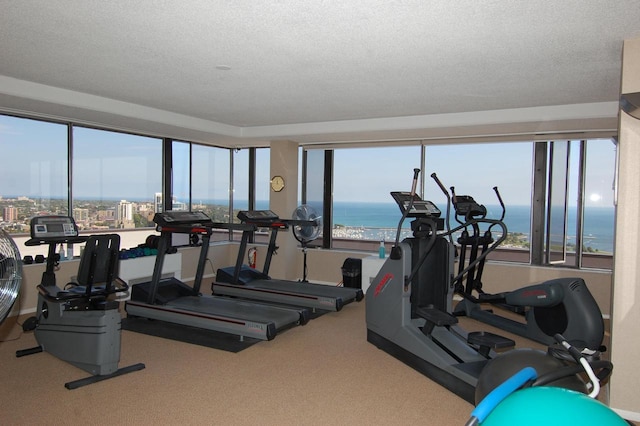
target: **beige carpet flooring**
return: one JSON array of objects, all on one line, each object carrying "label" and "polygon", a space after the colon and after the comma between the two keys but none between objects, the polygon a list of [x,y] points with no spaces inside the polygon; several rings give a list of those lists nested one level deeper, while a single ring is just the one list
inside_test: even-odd
[{"label": "beige carpet flooring", "polygon": [[85,377],[86,373],[45,353],[16,358],[15,351],[36,345],[33,333],[22,333],[13,316],[2,324],[0,349],[1,405],[0,424],[7,425],[63,424],[112,425],[315,425],[319,424],[384,425],[417,423],[439,425],[464,424],[473,406],[366,342],[365,307],[362,303],[348,305],[340,312],[326,314],[305,325],[284,331],[271,341],[258,343],[239,353],[231,353],[126,331],[122,332],[121,367],[140,362],[147,364],[144,370],[73,390],[67,390],[63,383]]},{"label": "beige carpet flooring", "polygon": [[366,341],[365,303],[349,304],[340,312],[326,314],[302,326],[281,332],[274,340],[257,343],[237,354],[126,331],[122,332],[121,367],[140,362],[147,364],[143,370],[74,390],[67,390],[63,383],[86,377],[86,373],[45,353],[16,358],[15,351],[36,345],[33,333],[22,333],[15,320],[23,321],[26,317],[9,317],[0,327],[0,425],[292,425],[394,425],[413,424],[436,425],[463,425],[474,407]]}]

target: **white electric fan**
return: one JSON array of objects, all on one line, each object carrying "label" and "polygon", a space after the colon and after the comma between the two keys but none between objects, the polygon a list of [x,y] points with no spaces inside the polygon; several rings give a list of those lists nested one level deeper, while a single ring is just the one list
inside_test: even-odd
[{"label": "white electric fan", "polygon": [[322,216],[317,213],[313,207],[303,204],[296,208],[292,215],[292,226],[294,237],[301,243],[303,254],[303,277],[302,282],[307,282],[307,244],[317,238],[322,230],[323,223]]}]

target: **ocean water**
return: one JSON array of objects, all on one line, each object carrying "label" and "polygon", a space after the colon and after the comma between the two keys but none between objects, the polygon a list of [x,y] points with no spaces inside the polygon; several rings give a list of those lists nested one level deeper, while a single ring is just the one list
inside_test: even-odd
[{"label": "ocean water", "polygon": [[[367,239],[384,239],[388,241],[395,238],[395,234],[401,215],[400,208],[394,203],[334,202],[333,212],[334,226],[341,225],[349,229],[344,230],[345,236]],[[583,221],[584,230],[583,237],[583,246],[603,252],[613,252],[614,212],[614,207],[592,207],[586,209]],[[504,220],[509,233],[518,233],[528,237],[530,230],[530,206],[508,206],[506,212]],[[569,219],[567,225],[568,235],[567,242],[575,245],[575,237],[576,221],[574,217]],[[486,206],[488,211],[487,218],[499,218],[502,212],[501,206]],[[403,237],[409,234],[411,218],[407,218],[403,225]],[[450,226],[454,227],[458,224],[452,219]],[[443,207],[439,206],[444,217],[446,211]]]},{"label": "ocean water", "polygon": [[[359,202],[335,201],[333,207],[333,214],[334,236],[360,239],[394,241],[398,224],[401,217],[400,209],[391,198],[389,202]],[[583,236],[583,246],[602,252],[611,253],[613,249],[614,215],[614,206],[609,207],[592,207],[586,208],[583,220],[584,231]],[[510,234],[515,233],[522,234],[527,240],[530,232],[530,206],[507,206],[504,221]],[[576,217],[569,217],[567,224],[567,244],[575,244]],[[488,218],[499,218],[502,212],[500,205],[486,205]],[[411,218],[407,218],[403,225],[401,239],[411,235],[410,226]],[[269,209],[269,202],[263,200],[257,200],[255,209]],[[247,202],[237,201],[236,209]],[[445,207],[439,206],[444,217],[446,213]],[[451,227],[458,225],[452,218]],[[334,229],[338,225],[345,227],[341,229]],[[222,200],[212,202],[224,204]],[[493,228],[495,234],[499,228]]]}]

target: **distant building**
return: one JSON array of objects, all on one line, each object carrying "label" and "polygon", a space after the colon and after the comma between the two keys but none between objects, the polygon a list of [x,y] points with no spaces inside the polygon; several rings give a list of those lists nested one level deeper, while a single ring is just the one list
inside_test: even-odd
[{"label": "distant building", "polygon": [[[155,208],[154,212],[158,213],[163,211],[163,201],[161,193],[155,193],[154,198],[154,202]],[[174,196],[172,203],[172,210],[184,211],[188,210],[188,205],[183,202],[178,202]]]},{"label": "distant building", "polygon": [[154,212],[157,213],[162,212],[163,210],[162,197],[162,193],[155,193],[154,196]]},{"label": "distant building", "polygon": [[89,209],[83,208],[74,208],[73,211],[73,216],[76,221],[76,222],[81,221],[85,221],[89,219]]},{"label": "distant building", "polygon": [[18,219],[18,210],[16,207],[12,206],[8,206],[3,209],[3,215],[4,221],[8,222],[17,221]]},{"label": "distant building", "polygon": [[116,207],[116,215],[115,219],[117,228],[121,228],[128,229],[135,228],[135,224],[133,218],[133,210],[134,206],[133,203],[122,200]]}]

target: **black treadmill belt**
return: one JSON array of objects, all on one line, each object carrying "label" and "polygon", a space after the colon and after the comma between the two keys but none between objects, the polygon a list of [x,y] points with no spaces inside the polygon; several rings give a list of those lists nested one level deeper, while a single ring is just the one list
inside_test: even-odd
[{"label": "black treadmill belt", "polygon": [[263,340],[244,336],[242,342],[239,336],[231,334],[161,321],[142,318],[127,317],[122,319],[121,329],[149,335],[207,347],[235,353],[239,352]]}]

